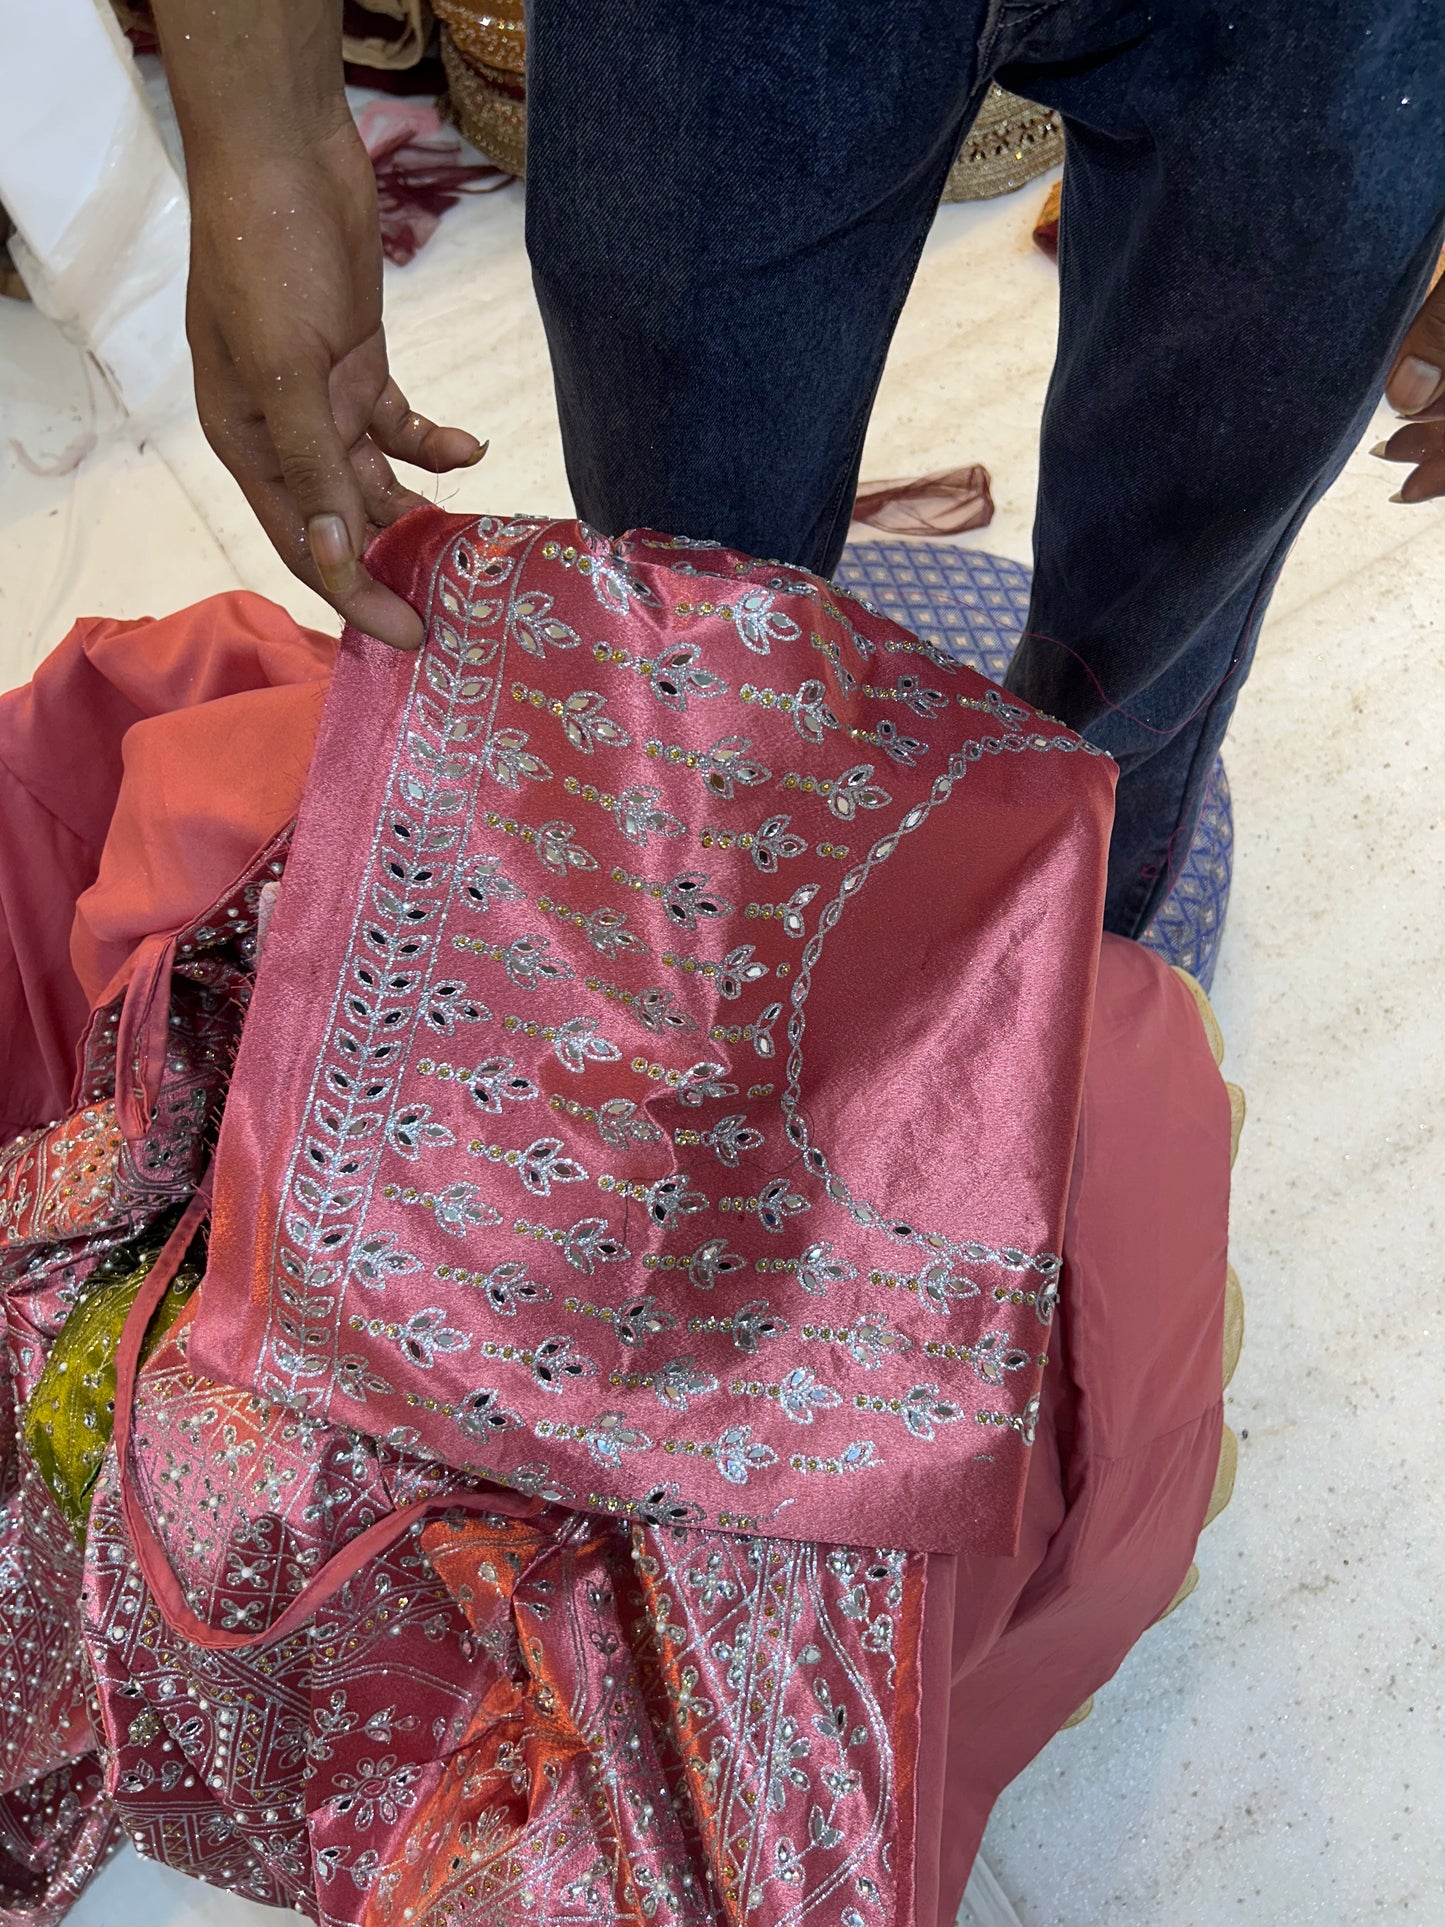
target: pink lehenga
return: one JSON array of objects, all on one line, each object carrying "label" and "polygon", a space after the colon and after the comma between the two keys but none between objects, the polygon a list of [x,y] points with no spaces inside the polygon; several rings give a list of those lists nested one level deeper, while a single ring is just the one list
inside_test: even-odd
[{"label": "pink lehenga", "polygon": [[[57,1920],[118,1825],[154,1858],[338,1927],[833,1921],[875,1927],[951,1919],[992,1801],[1179,1592],[1220,1462],[1230,1104],[1189,986],[1139,947],[1098,937],[1112,766],[822,580],[691,542],[421,510],[380,540],[372,562],[428,619],[416,658],[349,636],[339,654],[254,598],[227,597],[151,626],[82,625],[0,717],[18,824],[4,861],[18,1137],[0,1160],[0,1229],[12,1394],[0,1601],[11,1635],[0,1922]],[[83,1032],[78,1084],[61,1066]]]}]

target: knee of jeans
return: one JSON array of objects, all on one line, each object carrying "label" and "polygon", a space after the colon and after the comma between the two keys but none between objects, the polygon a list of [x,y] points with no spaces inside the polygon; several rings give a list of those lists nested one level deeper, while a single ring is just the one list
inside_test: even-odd
[{"label": "knee of jeans", "polygon": [[1142,722],[1111,716],[1103,717],[1082,732],[1091,743],[1111,756],[1119,768],[1120,779],[1134,796],[1182,794],[1202,781],[1222,743],[1232,705],[1227,708],[1184,717],[1170,727],[1152,728]]},{"label": "knee of jeans", "polygon": [[1186,721],[1170,727],[1154,727],[1119,710],[1110,710],[1089,722],[1080,732],[1088,741],[1109,754],[1119,766],[1121,773],[1126,773],[1170,750],[1190,728]]},{"label": "knee of jeans", "polygon": [[535,295],[544,318],[594,336],[604,332],[620,340],[634,335],[652,350],[672,341],[683,347],[695,337],[690,328],[694,315],[686,263],[653,250],[646,261],[621,262],[605,233],[578,233],[578,223],[549,218],[534,220],[528,216],[526,242]]}]

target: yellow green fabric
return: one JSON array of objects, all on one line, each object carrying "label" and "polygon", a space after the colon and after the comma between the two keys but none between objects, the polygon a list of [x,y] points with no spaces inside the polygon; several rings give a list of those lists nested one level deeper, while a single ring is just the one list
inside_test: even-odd
[{"label": "yellow green fabric", "polygon": [[[23,1415],[23,1437],[29,1454],[78,1539],[83,1542],[95,1484],[112,1435],[118,1347],[126,1319],[174,1223],[175,1213],[102,1261],[58,1337]],[[199,1239],[191,1248],[150,1322],[141,1355],[148,1357],[183,1308],[201,1277],[205,1254]]]}]

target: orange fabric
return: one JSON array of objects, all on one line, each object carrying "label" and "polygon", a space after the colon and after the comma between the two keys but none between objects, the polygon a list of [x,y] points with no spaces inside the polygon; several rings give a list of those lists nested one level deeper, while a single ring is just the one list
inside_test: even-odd
[{"label": "orange fabric", "polygon": [[1060,224],[1062,181],[1055,181],[1050,188],[1037,216],[1032,235],[1035,245],[1052,260],[1058,261],[1058,240]]},{"label": "orange fabric", "polygon": [[253,595],[238,592],[144,625],[95,624],[82,645],[93,668],[143,711],[124,738],[122,780],[96,881],[78,898],[70,948],[72,964],[92,1006],[107,1003],[125,986],[134,949],[146,936],[177,929],[199,913],[297,811],[338,641],[300,627],[279,607]]}]

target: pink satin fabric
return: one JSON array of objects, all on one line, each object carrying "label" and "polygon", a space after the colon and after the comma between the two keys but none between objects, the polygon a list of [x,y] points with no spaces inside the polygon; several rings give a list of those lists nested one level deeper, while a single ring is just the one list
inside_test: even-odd
[{"label": "pink satin fabric", "polygon": [[941,1807],[939,1927],[950,1927],[994,1800],[1094,1690],[1111,1678],[1136,1640],[1170,1605],[1191,1562],[1217,1471],[1223,1418],[1222,1351],[1230,1165],[1229,1101],[1187,987],[1148,950],[1108,935],[1103,941],[1067,1223],[1061,1306],[1015,1559],[955,1561],[949,1687],[925,1698],[932,1724],[922,1744],[947,1758]]},{"label": "pink satin fabric", "polygon": [[297,626],[282,610],[254,595],[235,592],[156,621],[80,621],[25,686],[0,698],[0,1033],[5,1040],[0,1096],[0,1138],[60,1116],[74,1099],[75,1053],[91,1009],[119,994],[140,943],[171,934],[213,900],[253,853],[295,815],[336,650],[336,642]]},{"label": "pink satin fabric", "polygon": [[[5,1495],[0,1507],[0,1611],[8,1636],[0,1657],[0,1927],[46,1927],[62,1917],[111,1841],[116,1819],[93,1748],[80,1643],[81,1552],[16,1436],[16,1419],[98,1261],[194,1183],[206,1150],[201,1138],[234,1049],[232,990],[245,981],[221,963],[246,907],[243,888],[228,902],[226,885],[296,810],[334,647],[256,597],[235,594],[153,622],[82,621],[41,666],[30,686],[0,697],[0,1104],[10,1141],[0,1145],[0,1443]],[[164,1116],[129,1144],[118,1127],[113,1097],[122,998],[138,952],[184,929],[214,906],[223,923],[162,998],[158,1065],[134,1068],[158,1084],[168,1049],[177,1063]]]},{"label": "pink satin fabric", "polygon": [[[442,1519],[366,1559],[319,1615],[320,1636],[263,1637],[295,1590],[402,1508],[467,1490],[435,1464],[271,1406],[193,1369],[187,1320],[142,1373],[133,1470],[185,1594],[207,1622],[250,1650],[214,1654],[171,1632],[136,1570],[112,1475],[93,1515],[86,1614],[119,1807],[146,1850],[234,1889],[353,1927],[509,1921],[524,1891],[589,1889],[598,1918],[679,1927],[735,1918],[762,1924],[824,1916],[841,1875],[889,1926],[951,1921],[993,1798],[1122,1658],[1174,1594],[1192,1553],[1218,1458],[1229,1107],[1190,995],[1156,957],[1110,938],[1101,959],[1065,1248],[1064,1283],[1015,1556],[951,1558],[592,1521],[554,1506],[529,1521]],[[166,1770],[178,1741],[194,1781],[182,1800]]]},{"label": "pink satin fabric", "polygon": [[428,641],[417,659],[351,637],[331,694],[218,1149],[215,1238],[192,1354],[201,1369],[482,1476],[611,1515],[927,1550],[1007,1552],[1015,1534],[1055,1289],[1098,935],[1113,765],[859,603],[804,573],[643,532],[612,544],[573,523],[477,521],[417,510],[378,542],[371,566],[427,613]]},{"label": "pink satin fabric", "polygon": [[[294,1906],[335,1927],[503,1927],[538,1883],[589,1918],[661,1927],[860,1918],[869,1927],[947,1927],[995,1793],[1108,1674],[1175,1591],[1190,1557],[1217,1461],[1229,1109],[1189,994],[1155,957],[1106,939],[1078,1037],[1079,1125],[1066,1144],[1056,1231],[1064,1264],[1030,1453],[1019,1454],[1018,1546],[1005,1555],[901,1553],[849,1530],[842,1545],[591,1517],[550,1502],[534,1519],[469,1520],[445,1512],[447,1495],[477,1496],[476,1481],[415,1447],[272,1403],[198,1361],[194,1340],[209,1288],[140,1374],[127,1474],[195,1611],[246,1649],[214,1653],[174,1633],[136,1566],[113,1460],[103,1477],[85,1553],[83,1625],[106,1747],[103,1797],[76,1686],[80,1569],[64,1527],[32,1473],[4,1519],[3,1611],[37,1648],[3,1722],[20,1762],[0,1786],[0,1820],[36,1869],[35,1895],[0,1905],[2,1927],[54,1922],[104,1845],[113,1811],[153,1856],[261,1901]],[[329,647],[247,598],[166,619],[168,696],[212,688],[168,740],[124,768],[148,775],[131,808],[116,811],[122,700],[76,726],[109,753],[75,757],[65,798],[105,880],[88,978],[110,993],[89,1029],[84,1106],[63,1127],[0,1153],[0,1258],[8,1354],[22,1400],[99,1252],[196,1183],[241,1016],[262,885],[286,860],[283,809],[301,786],[318,677],[299,673],[291,725],[254,731],[218,794],[193,767],[197,748],[224,754],[248,670],[273,694],[277,656],[254,646],[261,631],[302,671]],[[43,1065],[78,887],[37,859],[22,875],[24,902],[49,910],[16,945],[21,1054]],[[434,1516],[365,1560],[305,1631],[268,1643],[265,1628],[329,1560],[424,1498]],[[108,1101],[120,1033],[142,1056],[120,1059],[119,1083],[151,1093],[127,1140]],[[5,761],[33,782],[60,739],[11,727]],[[155,938],[176,940],[166,986],[137,969]],[[1021,949],[1044,911],[1026,892],[1014,899]],[[289,869],[278,915],[305,920]],[[1003,937],[992,948],[995,981],[1017,966]],[[172,1044],[155,1058],[142,998]],[[234,664],[214,685],[184,662]],[[87,1001],[77,985],[65,1019],[79,1032]],[[258,1116],[243,1054],[236,1096]]]}]

